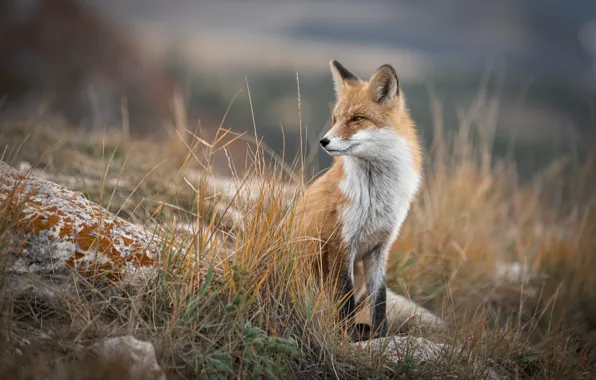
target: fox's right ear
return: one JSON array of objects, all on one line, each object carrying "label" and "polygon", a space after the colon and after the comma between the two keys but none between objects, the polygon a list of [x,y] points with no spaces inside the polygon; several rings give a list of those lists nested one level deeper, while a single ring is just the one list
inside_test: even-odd
[{"label": "fox's right ear", "polygon": [[356,75],[352,73],[336,60],[330,60],[330,66],[331,70],[333,79],[335,92],[338,97],[342,90],[346,85],[350,81],[359,81],[360,79]]}]

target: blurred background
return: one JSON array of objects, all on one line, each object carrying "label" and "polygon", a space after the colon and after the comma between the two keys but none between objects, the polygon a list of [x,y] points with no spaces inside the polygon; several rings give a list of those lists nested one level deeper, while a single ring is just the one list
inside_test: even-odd
[{"label": "blurred background", "polygon": [[[191,131],[200,126],[200,134],[207,140],[213,137],[236,93],[242,89],[234,101],[224,126],[235,131],[254,133],[247,84],[250,91],[257,133],[273,151],[281,152],[284,138],[286,157],[294,158],[299,148],[300,120],[309,149],[318,149],[317,139],[327,126],[333,95],[328,60],[337,59],[362,78],[368,78],[380,64],[389,63],[395,65],[410,107],[425,142],[430,141],[437,114],[432,101],[441,101],[444,129],[457,125],[463,113],[469,113],[479,95],[487,100],[495,126],[494,155],[512,154],[517,159],[521,176],[531,173],[556,155],[570,151],[579,152],[596,147],[596,1],[512,0],[485,1],[469,0],[431,1],[346,1],[332,0],[304,1],[83,0],[0,0],[0,119],[17,119],[40,113],[64,119],[75,133],[104,129],[138,138],[158,139],[175,134],[176,125],[185,124]],[[317,166],[328,165],[329,158],[319,154]],[[234,157],[242,161],[245,154],[239,144]],[[215,167],[225,172],[228,164],[223,160]],[[297,73],[299,77],[301,118],[299,117]]]}]

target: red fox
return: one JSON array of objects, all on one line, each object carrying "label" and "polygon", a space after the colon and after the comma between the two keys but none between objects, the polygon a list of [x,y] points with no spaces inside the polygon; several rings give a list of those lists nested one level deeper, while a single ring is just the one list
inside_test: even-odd
[{"label": "red fox", "polygon": [[[352,318],[356,307],[354,278],[363,278],[367,293],[372,302],[370,309],[372,332],[385,337],[388,329],[385,321],[387,313],[386,263],[389,250],[396,238],[421,182],[421,150],[414,123],[405,104],[404,95],[400,88],[396,72],[390,64],[381,65],[367,83],[333,59],[330,63],[336,96],[336,104],[333,110],[331,128],[319,142],[324,150],[335,159],[328,171],[311,184],[297,203],[296,210],[304,221],[300,228],[308,236],[316,237],[321,243],[321,266],[325,277],[338,279],[341,295],[347,299],[341,309],[342,320],[346,321]],[[352,324],[348,329],[353,339],[357,339],[356,329]]]}]

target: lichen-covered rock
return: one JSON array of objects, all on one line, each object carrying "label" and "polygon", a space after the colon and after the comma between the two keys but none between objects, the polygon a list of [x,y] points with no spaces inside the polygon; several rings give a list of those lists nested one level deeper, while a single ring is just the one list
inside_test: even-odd
[{"label": "lichen-covered rock", "polygon": [[121,278],[140,269],[153,267],[154,260],[160,249],[161,240],[140,228],[110,213],[97,204],[88,200],[81,194],[49,181],[24,174],[0,161],[0,209],[5,218],[10,217],[10,254],[9,271],[14,274],[37,273],[52,273],[69,270],[73,270],[87,275],[100,272],[114,278]]}]

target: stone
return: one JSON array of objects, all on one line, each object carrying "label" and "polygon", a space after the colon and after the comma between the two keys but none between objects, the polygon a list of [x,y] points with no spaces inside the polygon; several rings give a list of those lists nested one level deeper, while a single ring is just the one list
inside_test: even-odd
[{"label": "stone", "polygon": [[106,339],[93,345],[90,350],[101,358],[112,361],[124,361],[128,372],[128,378],[141,378],[149,380],[166,380],[166,376],[157,361],[153,345],[149,342],[138,340],[132,336],[120,336]]},{"label": "stone", "polygon": [[64,274],[71,270],[87,275],[100,272],[108,275],[113,279],[121,279],[127,276],[145,277],[154,266],[154,260],[160,252],[162,239],[110,213],[97,204],[87,199],[83,195],[52,182],[23,173],[0,161],[0,209],[11,218],[9,226],[9,274]]},{"label": "stone", "polygon": [[359,351],[364,352],[368,354],[384,352],[390,360],[397,363],[407,357],[417,362],[430,361],[436,361],[440,359],[441,355],[448,347],[447,345],[433,342],[422,337],[402,336],[393,336],[386,339],[380,338],[354,343],[352,345],[358,348]]},{"label": "stone", "polygon": [[[386,338],[379,338],[365,341],[357,342],[351,344],[357,353],[368,355],[375,355],[383,354],[390,360],[395,363],[402,362],[406,360],[413,361],[417,363],[426,362],[434,362],[439,363],[444,356],[457,349],[447,344],[433,342],[422,337],[408,336],[393,336]],[[480,362],[474,363],[475,370],[481,378],[491,380],[501,380],[508,379],[508,377],[498,373],[494,368],[482,368]]]}]

